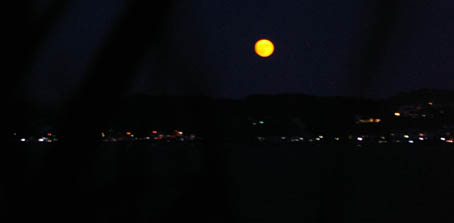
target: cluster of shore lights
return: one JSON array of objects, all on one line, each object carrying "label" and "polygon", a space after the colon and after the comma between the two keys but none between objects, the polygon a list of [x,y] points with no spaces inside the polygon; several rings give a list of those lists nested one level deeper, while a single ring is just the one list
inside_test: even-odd
[{"label": "cluster of shore lights", "polygon": [[[394,116],[399,117],[401,116],[401,113],[399,112],[394,112]],[[432,106],[433,104],[434,103],[430,101],[426,103],[429,105]],[[427,115],[424,114],[421,116],[425,117]]]},{"label": "cluster of shore lights", "polygon": [[[390,133],[391,139],[383,135],[377,138],[374,136],[362,135],[358,136],[348,135],[344,140],[352,141],[356,141],[359,143],[375,142],[380,144],[393,143],[403,143],[405,142],[410,144],[414,144],[418,142],[431,141],[431,139],[427,137],[426,133],[418,133],[414,138],[408,134],[403,134],[401,138],[394,138],[399,134],[394,133]],[[296,142],[304,142],[302,141],[311,142],[318,142],[325,141],[325,139],[332,139],[335,141],[341,141],[341,137],[337,136],[331,137],[326,137],[322,135],[318,135],[313,138],[294,137],[282,136],[279,138],[283,141]],[[454,143],[454,137],[449,138],[445,137],[441,137],[438,139],[446,143]],[[259,136],[261,137],[257,137],[258,141],[263,142],[267,141],[266,137]],[[436,140],[436,138],[432,140]]]},{"label": "cluster of shore lights", "polygon": [[[125,135],[132,137],[134,137],[134,134],[132,132],[128,131],[127,132],[126,130]],[[106,137],[106,133],[105,132],[101,132],[101,137],[104,138]],[[158,131],[154,130],[153,129],[152,134],[158,134]],[[184,134],[180,131],[178,131],[177,134],[181,135]]]},{"label": "cluster of shore lights", "polygon": [[445,142],[448,143],[454,143],[454,139],[450,138],[451,139],[444,138],[446,137],[441,137],[440,140]]},{"label": "cluster of shore lights", "polygon": [[358,121],[361,123],[380,123],[381,121],[381,119],[379,118],[371,118],[367,119],[362,119]]},{"label": "cluster of shore lights", "polygon": [[252,125],[255,126],[258,124],[263,125],[266,123],[264,121],[260,120],[260,122],[259,120],[257,124],[257,122],[253,122]]},{"label": "cluster of shore lights", "polygon": [[[183,136],[184,133],[183,132],[178,130],[174,130],[175,135],[179,136]],[[132,137],[134,137],[134,135],[131,131],[127,131],[126,130],[125,135]],[[157,130],[153,130],[151,133],[154,135],[158,134],[158,131]],[[103,138],[107,136],[106,135],[104,132],[101,132],[101,135]]]}]

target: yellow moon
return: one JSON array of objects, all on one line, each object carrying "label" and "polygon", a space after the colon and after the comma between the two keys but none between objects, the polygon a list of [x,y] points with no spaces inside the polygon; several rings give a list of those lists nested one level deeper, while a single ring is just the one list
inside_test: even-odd
[{"label": "yellow moon", "polygon": [[275,49],[274,45],[270,40],[266,39],[261,39],[257,41],[255,45],[255,50],[256,54],[260,56],[265,58],[270,56],[274,53],[274,49]]}]

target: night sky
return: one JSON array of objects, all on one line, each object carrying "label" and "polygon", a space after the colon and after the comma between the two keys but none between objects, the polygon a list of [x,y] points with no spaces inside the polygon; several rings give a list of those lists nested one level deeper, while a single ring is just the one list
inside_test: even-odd
[{"label": "night sky", "polygon": [[[76,96],[88,89],[94,88],[98,94],[115,92],[114,96],[125,95],[134,93],[204,95],[229,98],[239,98],[252,94],[301,93],[325,96],[340,95],[378,98],[391,96],[399,92],[422,88],[453,89],[454,53],[454,2],[447,0],[422,1],[400,0],[363,1],[359,0],[343,1],[297,0],[275,1],[268,0],[252,1],[237,0],[225,1],[200,0],[184,1],[162,1],[161,5],[148,1],[113,0],[81,1],[39,0],[29,2],[21,35],[23,55],[17,57],[17,63],[20,67],[14,93],[33,103],[42,104],[57,104]],[[274,42],[277,51],[269,58],[260,58],[252,51],[256,40],[266,37]]]}]

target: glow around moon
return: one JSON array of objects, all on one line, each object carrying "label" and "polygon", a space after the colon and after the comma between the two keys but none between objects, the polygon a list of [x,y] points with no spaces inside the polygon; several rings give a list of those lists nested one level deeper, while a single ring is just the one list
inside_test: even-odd
[{"label": "glow around moon", "polygon": [[257,41],[254,48],[257,55],[264,58],[271,56],[274,52],[275,48],[273,43],[270,40],[266,39],[261,39]]}]

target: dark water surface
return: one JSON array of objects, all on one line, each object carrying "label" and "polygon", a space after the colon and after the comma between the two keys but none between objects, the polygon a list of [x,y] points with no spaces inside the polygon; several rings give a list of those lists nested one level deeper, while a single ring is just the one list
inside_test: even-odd
[{"label": "dark water surface", "polygon": [[86,145],[66,146],[59,144],[16,144],[1,149],[0,207],[2,215],[7,215],[9,222],[28,222],[32,221],[63,222],[264,222],[408,222],[413,221],[454,222],[454,147],[446,145],[431,146],[425,145],[377,145],[359,148],[348,145],[250,145],[228,144],[210,146],[185,144],[155,145],[148,143],[105,143],[90,147]]}]

